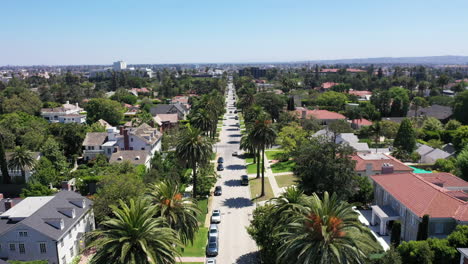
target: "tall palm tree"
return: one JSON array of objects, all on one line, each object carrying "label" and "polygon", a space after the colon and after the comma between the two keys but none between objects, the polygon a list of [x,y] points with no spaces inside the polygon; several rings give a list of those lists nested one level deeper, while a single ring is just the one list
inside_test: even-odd
[{"label": "tall palm tree", "polygon": [[164,218],[154,218],[157,208],[144,199],[136,201],[131,199],[128,205],[119,200],[120,208],[112,205],[113,217],[101,223],[102,228],[92,231],[88,236],[89,243],[88,248],[92,248],[96,249],[96,253],[90,260],[89,264],[105,264],[109,263],[122,264],[173,264],[178,253],[176,247],[181,245],[176,232],[169,227]]},{"label": "tall palm tree", "polygon": [[253,163],[256,163],[257,155],[256,147],[255,147],[253,139],[253,134],[251,133],[247,133],[242,136],[240,142],[240,149],[246,151],[251,154],[253,155]]},{"label": "tall palm tree", "polygon": [[156,212],[156,216],[165,218],[170,227],[178,232],[180,240],[185,244],[189,241],[193,243],[193,241],[195,234],[198,230],[198,225],[197,216],[202,213],[193,199],[184,197],[182,186],[175,181],[166,180],[151,185],[148,190],[149,191],[148,196],[157,209]]},{"label": "tall palm tree", "polygon": [[307,210],[305,214],[302,212],[297,212],[291,217],[291,221],[287,226],[286,231],[280,234],[283,239],[284,244],[280,247],[279,252],[278,259],[280,263],[314,264],[317,263],[363,263],[369,253],[379,250],[380,246],[369,230],[360,223],[358,219],[358,214],[345,202],[339,200],[335,194],[329,197],[329,193],[325,192],[322,200],[315,193],[307,199],[306,206]]},{"label": "tall palm tree", "polygon": [[257,144],[258,152],[262,154],[260,155],[262,158],[262,164],[261,168],[262,180],[261,196],[265,195],[264,187],[265,187],[264,181],[265,159],[265,149],[272,146],[274,143],[277,135],[275,131],[270,124],[273,122],[264,115],[263,115],[258,119],[256,120],[252,130],[253,135],[256,146]]},{"label": "tall palm tree", "polygon": [[25,169],[33,167],[35,163],[35,159],[33,157],[32,153],[24,147],[22,146],[17,146],[13,151],[10,157],[9,164],[8,164],[10,168],[15,170],[19,170],[21,171],[22,179],[26,181],[25,173]]},{"label": "tall palm tree", "polygon": [[280,221],[289,221],[289,217],[291,216],[291,211],[296,212],[305,212],[306,208],[304,206],[306,205],[308,196],[305,195],[304,192],[295,186],[290,186],[279,196],[271,200],[274,204],[276,208],[275,211]]},{"label": "tall palm tree", "polygon": [[212,153],[212,143],[207,138],[202,136],[201,130],[188,125],[181,134],[176,147],[176,155],[182,160],[186,162],[192,169],[193,194],[193,198],[196,198],[197,182],[197,169],[200,164],[208,161]]},{"label": "tall palm tree", "polygon": [[190,119],[190,123],[192,126],[197,128],[208,134],[210,133],[212,124],[211,123],[212,119],[209,113],[206,109],[197,109],[197,110]]}]

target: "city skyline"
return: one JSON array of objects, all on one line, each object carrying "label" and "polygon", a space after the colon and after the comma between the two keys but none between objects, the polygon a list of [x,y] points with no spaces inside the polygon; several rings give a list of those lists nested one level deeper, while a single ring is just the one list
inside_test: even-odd
[{"label": "city skyline", "polygon": [[355,4],[343,1],[323,2],[296,1],[292,4],[281,1],[242,1],[234,3],[222,3],[215,1],[188,2],[184,1],[139,1],[137,5],[125,1],[65,3],[54,1],[39,4],[33,1],[7,2],[2,5],[7,11],[3,16],[3,23],[9,22],[8,27],[3,27],[0,39],[0,65],[107,65],[117,60],[123,60],[130,64],[225,63],[281,62],[386,57],[409,57],[453,55],[468,56],[468,35],[458,34],[468,28],[468,21],[456,17],[462,17],[468,8],[468,2],[454,1],[442,6],[436,1],[418,1],[393,1],[389,4],[365,1]]}]

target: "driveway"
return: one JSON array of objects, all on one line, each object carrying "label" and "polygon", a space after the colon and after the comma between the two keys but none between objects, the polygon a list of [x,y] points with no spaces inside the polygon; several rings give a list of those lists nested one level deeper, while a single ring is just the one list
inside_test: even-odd
[{"label": "driveway", "polygon": [[256,244],[247,233],[246,228],[249,224],[255,207],[250,198],[250,190],[248,186],[240,186],[240,179],[241,175],[247,174],[244,160],[236,156],[232,156],[232,152],[239,151],[240,132],[235,125],[239,123],[235,118],[236,114],[229,114],[229,111],[234,111],[233,102],[233,86],[230,82],[228,86],[228,95],[227,99],[228,105],[222,130],[220,136],[221,140],[216,146],[218,156],[224,157],[224,171],[218,172],[221,176],[216,185],[222,186],[222,195],[214,197],[212,209],[220,209],[222,214],[221,222],[218,226],[220,231],[219,244],[219,255],[216,257],[217,263],[224,264],[241,263],[239,264],[257,263],[255,260],[257,249]]}]

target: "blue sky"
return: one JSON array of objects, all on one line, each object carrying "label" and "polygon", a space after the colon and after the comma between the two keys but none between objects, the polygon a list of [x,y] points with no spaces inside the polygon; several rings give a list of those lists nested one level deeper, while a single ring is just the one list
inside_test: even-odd
[{"label": "blue sky", "polygon": [[166,0],[111,0],[6,0],[1,2],[0,29],[0,65],[110,64],[114,61],[122,59],[131,64],[144,63],[248,62],[288,61],[349,58],[454,55],[468,55],[468,0],[435,1],[431,0],[321,0]]}]

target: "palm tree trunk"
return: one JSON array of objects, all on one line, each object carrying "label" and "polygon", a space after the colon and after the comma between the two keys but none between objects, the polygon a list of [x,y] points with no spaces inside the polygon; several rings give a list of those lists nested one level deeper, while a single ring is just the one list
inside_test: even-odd
[{"label": "palm tree trunk", "polygon": [[21,169],[22,181],[20,182],[25,183],[26,183],[25,171],[22,167]]},{"label": "palm tree trunk", "polygon": [[196,195],[197,195],[196,191],[197,183],[197,175],[196,168],[197,170],[196,162],[193,162],[192,167],[192,171],[193,169],[192,173],[193,188],[192,192],[194,193],[192,195],[194,199],[196,199]]},{"label": "palm tree trunk", "polygon": [[260,178],[260,153],[261,153],[260,149],[257,149],[257,154],[256,152],[257,158],[257,177],[255,178]]},{"label": "palm tree trunk", "polygon": [[257,158],[257,154],[256,153],[255,148],[252,149],[253,157],[253,163],[256,163]]},{"label": "palm tree trunk", "polygon": [[261,191],[261,195],[260,195],[261,197],[265,196],[265,163],[264,165],[265,161],[265,153],[264,155],[265,148],[263,148],[262,151],[262,180]]}]

